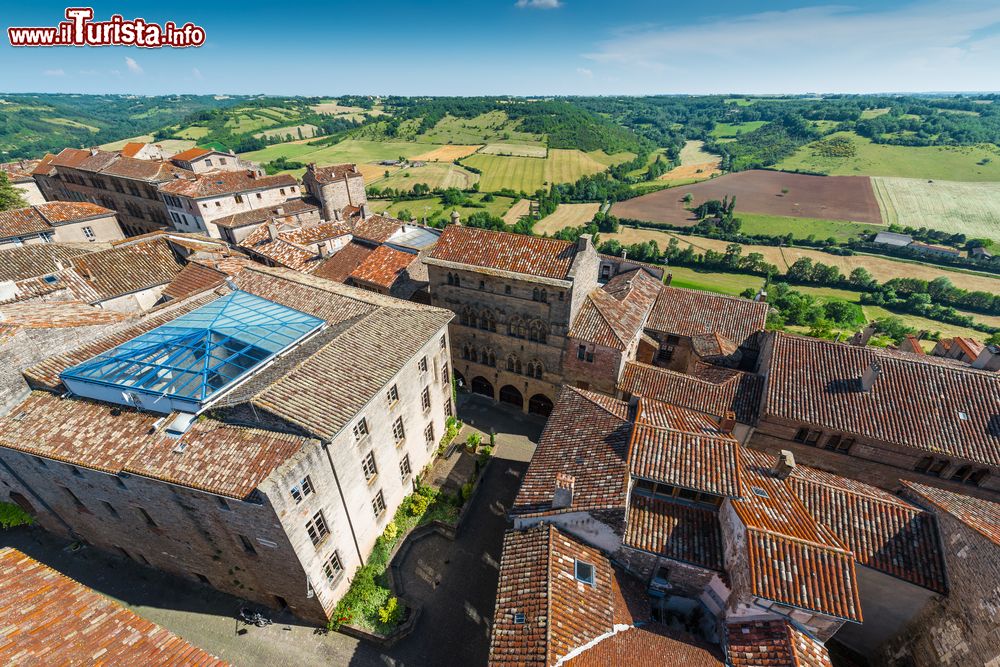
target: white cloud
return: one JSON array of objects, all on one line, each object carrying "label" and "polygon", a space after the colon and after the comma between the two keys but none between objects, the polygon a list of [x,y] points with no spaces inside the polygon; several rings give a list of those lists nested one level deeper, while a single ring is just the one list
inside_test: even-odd
[{"label": "white cloud", "polygon": [[919,3],[887,10],[869,11],[838,4],[724,17],[697,24],[647,25],[622,28],[583,57],[615,68],[632,88],[647,92],[853,92],[991,90],[1000,89],[1000,44],[993,33],[1000,24],[1000,4],[986,0],[959,0],[936,4]]},{"label": "white cloud", "polygon": [[585,68],[580,67],[576,69],[576,72],[584,77],[591,78],[593,74],[592,70]]},{"label": "white cloud", "polygon": [[559,0],[518,0],[515,4],[516,8],[537,9],[555,9],[560,7],[564,4]]},{"label": "white cloud", "polygon": [[203,80],[203,76],[199,68],[196,67],[192,69],[192,73],[195,79],[199,80]]},{"label": "white cloud", "polygon": [[48,76],[58,77],[65,76],[66,72],[60,68],[58,69],[47,69],[43,71],[43,75]]},{"label": "white cloud", "polygon": [[98,73],[98,71],[93,69],[87,69],[85,70],[81,70],[80,69],[79,74],[85,76],[96,76]]},{"label": "white cloud", "polygon": [[129,71],[135,74],[143,74],[144,72],[143,68],[131,57],[126,57],[125,60],[126,65]]}]

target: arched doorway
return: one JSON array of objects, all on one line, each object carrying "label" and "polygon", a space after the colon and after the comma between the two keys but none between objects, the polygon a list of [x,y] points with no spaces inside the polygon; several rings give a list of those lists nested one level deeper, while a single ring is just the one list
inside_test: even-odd
[{"label": "arched doorway", "polygon": [[487,380],[480,376],[473,378],[470,389],[474,393],[483,395],[493,399],[495,395],[493,385]]},{"label": "arched doorway", "polygon": [[536,394],[529,399],[528,412],[530,413],[548,417],[553,409],[553,403],[547,396],[540,394]]},{"label": "arched doorway", "polygon": [[500,402],[506,403],[515,406],[519,409],[523,409],[523,395],[517,388],[511,385],[505,385],[500,389],[499,396]]}]

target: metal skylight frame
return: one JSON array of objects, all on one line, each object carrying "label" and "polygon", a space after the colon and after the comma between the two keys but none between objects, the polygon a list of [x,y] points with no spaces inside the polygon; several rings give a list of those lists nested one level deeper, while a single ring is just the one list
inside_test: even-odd
[{"label": "metal skylight frame", "polygon": [[[230,385],[246,377],[254,370],[323,326],[322,319],[243,291],[234,291],[62,372],[59,377],[74,393],[116,403],[134,404],[136,396],[152,399],[152,405],[141,399],[142,406],[156,411],[167,412],[177,409],[194,412]],[[156,405],[164,398],[169,398],[163,406]]]}]

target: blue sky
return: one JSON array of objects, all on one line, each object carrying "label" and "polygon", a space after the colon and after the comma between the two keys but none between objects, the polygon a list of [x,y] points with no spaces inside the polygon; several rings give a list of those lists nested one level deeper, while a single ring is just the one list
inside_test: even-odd
[{"label": "blue sky", "polygon": [[[94,18],[105,21],[113,12],[158,23],[191,21],[207,29],[207,45],[193,49],[83,48],[11,48],[4,33],[0,50],[0,90],[12,92],[227,93],[334,95],[346,93],[464,95],[867,92],[1000,90],[1000,0],[947,0],[930,3],[901,0],[858,0],[852,4],[796,0],[685,2],[674,0],[470,0],[466,2],[422,1],[282,2],[249,0],[235,4],[216,2],[97,2]],[[2,14],[3,27],[55,25],[63,16],[65,3],[10,3]]]}]

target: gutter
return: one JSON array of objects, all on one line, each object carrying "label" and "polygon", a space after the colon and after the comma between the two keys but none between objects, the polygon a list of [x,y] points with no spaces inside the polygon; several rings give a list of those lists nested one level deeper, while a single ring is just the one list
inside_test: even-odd
[{"label": "gutter", "polygon": [[364,566],[365,560],[360,549],[356,534],[350,514],[350,510],[347,504],[338,475],[328,448],[332,441],[322,440],[321,445],[326,455],[337,486],[338,493],[345,510],[351,535],[359,560],[360,565]]}]

